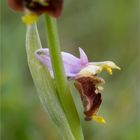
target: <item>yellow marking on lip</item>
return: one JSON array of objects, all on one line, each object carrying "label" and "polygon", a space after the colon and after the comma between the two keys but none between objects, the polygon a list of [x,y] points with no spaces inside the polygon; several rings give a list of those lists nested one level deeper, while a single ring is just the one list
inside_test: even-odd
[{"label": "yellow marking on lip", "polygon": [[103,117],[94,115],[93,117],[92,115],[92,120],[93,120],[98,123],[105,124],[106,124],[106,122],[104,118]]}]

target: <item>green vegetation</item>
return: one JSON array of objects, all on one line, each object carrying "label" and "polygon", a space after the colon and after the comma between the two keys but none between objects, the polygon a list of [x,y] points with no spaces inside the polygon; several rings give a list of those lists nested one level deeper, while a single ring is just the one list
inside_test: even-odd
[{"label": "green vegetation", "polygon": [[[110,76],[105,73],[101,76],[106,77],[107,81],[104,88],[105,88],[103,95],[104,99],[100,111],[108,123],[105,125],[96,124],[95,122],[84,122],[82,111],[82,106],[78,94],[72,85],[70,89],[74,91],[74,100],[77,100],[76,105],[78,109],[82,123],[85,140],[103,140],[101,139],[110,140],[138,140],[138,60],[138,54],[137,7],[136,1],[131,0],[127,1],[121,0],[114,1],[110,0],[97,0],[79,1],[81,0],[74,1],[66,0],[62,16],[59,19],[59,33],[61,34],[62,50],[78,55],[77,46],[83,48],[89,57],[90,61],[112,60],[121,67],[122,71],[114,71],[113,76]],[[21,21],[21,14],[12,12],[7,5],[6,1],[2,0],[1,10],[0,25],[1,38],[0,42],[1,48],[1,67],[2,76],[0,79],[1,94],[0,101],[0,107],[1,117],[0,136],[2,140],[62,140],[47,114],[43,109],[38,98],[36,90],[31,77],[27,63],[27,59],[25,47],[25,37],[26,27]],[[45,24],[43,17],[38,24],[39,31],[41,32],[41,36],[43,47],[47,47],[44,37],[46,39],[44,28],[41,27]]]}]

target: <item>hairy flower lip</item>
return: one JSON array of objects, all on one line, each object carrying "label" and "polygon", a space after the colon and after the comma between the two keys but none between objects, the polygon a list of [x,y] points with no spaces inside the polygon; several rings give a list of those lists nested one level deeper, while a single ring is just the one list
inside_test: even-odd
[{"label": "hairy flower lip", "polygon": [[60,16],[62,11],[63,5],[63,0],[42,0],[44,1],[40,0],[42,1],[36,0],[8,0],[8,3],[11,8],[16,11],[21,11],[22,13],[22,11],[26,13],[26,11],[28,11],[35,14],[39,16],[40,15],[44,13],[48,13],[51,16],[56,17],[56,18]]},{"label": "hairy flower lip", "polygon": [[101,93],[100,93],[96,94],[96,95],[93,101],[93,104],[90,110],[88,111],[84,111],[85,116],[86,114],[85,120],[88,120],[89,118],[89,120],[93,118],[91,117],[97,114],[95,113],[97,113],[102,102],[102,100]]},{"label": "hairy flower lip", "polygon": [[100,77],[95,76],[91,75],[92,76],[80,76],[76,78],[74,84],[78,91],[79,91],[81,99],[83,104],[85,117],[85,120],[92,120],[92,116],[96,115],[97,111],[98,111],[102,101],[101,93],[97,90],[96,85],[99,84],[103,84],[104,82],[104,80]]},{"label": "hairy flower lip", "polygon": [[92,79],[90,80],[95,84],[99,85],[100,84],[104,84],[105,82],[106,81],[102,78],[96,75],[86,74],[88,75],[79,75],[75,77],[75,80],[78,80],[79,78],[83,78],[86,77],[84,78],[88,77]]}]

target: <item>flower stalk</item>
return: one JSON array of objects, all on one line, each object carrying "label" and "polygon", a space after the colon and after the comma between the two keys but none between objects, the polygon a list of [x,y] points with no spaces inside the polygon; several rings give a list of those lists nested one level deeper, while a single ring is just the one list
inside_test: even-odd
[{"label": "flower stalk", "polygon": [[57,27],[56,19],[47,15],[44,17],[46,18],[46,22],[47,36],[47,41],[50,53],[52,65],[54,73],[54,75],[56,82],[57,87],[59,92],[62,92],[61,94],[63,94],[63,90],[66,90],[67,84],[67,80],[65,76],[64,71],[63,64],[61,58],[60,43],[58,34]]},{"label": "flower stalk", "polygon": [[83,137],[82,131],[78,114],[73,100],[72,97],[68,83],[67,79],[65,75],[64,68],[61,56],[60,45],[59,37],[58,35],[56,19],[52,17],[51,17],[46,14],[45,16],[46,22],[47,36],[47,40],[50,53],[52,68],[53,68],[54,76],[56,82],[56,86],[58,91],[58,95],[60,99],[61,104],[63,108],[67,118],[72,132],[75,138],[75,140],[81,140],[85,139]]}]

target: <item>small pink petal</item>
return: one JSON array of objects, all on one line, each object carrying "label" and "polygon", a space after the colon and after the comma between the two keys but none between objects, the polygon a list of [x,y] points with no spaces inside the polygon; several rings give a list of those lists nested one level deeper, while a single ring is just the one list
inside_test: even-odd
[{"label": "small pink petal", "polygon": [[81,65],[84,66],[88,64],[88,58],[84,51],[82,50],[84,49],[79,48],[80,55]]}]

